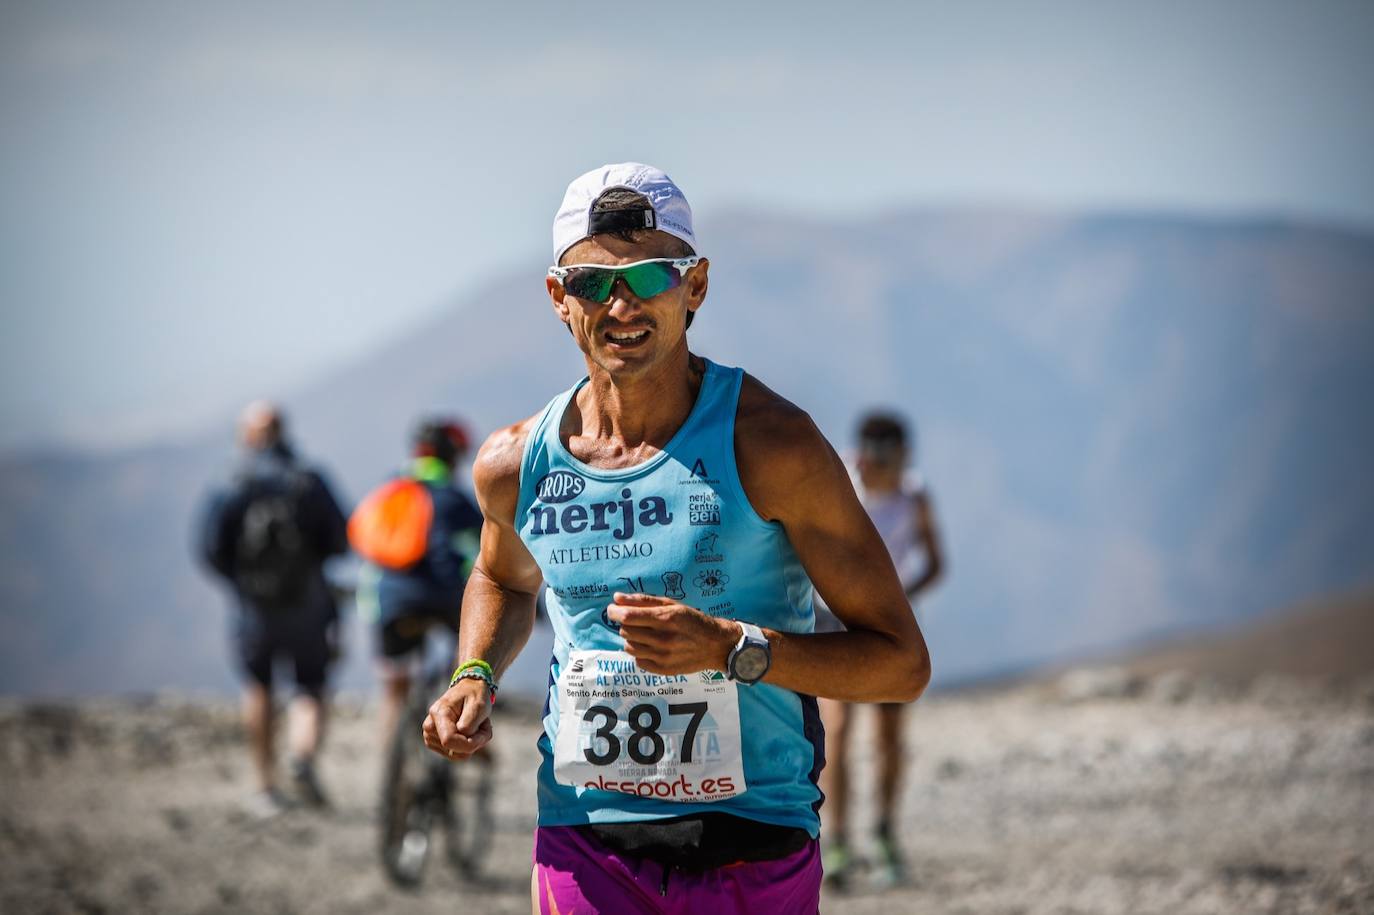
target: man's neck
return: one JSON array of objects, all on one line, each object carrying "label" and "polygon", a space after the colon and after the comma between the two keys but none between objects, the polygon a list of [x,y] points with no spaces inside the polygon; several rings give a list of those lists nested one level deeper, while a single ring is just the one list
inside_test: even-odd
[{"label": "man's neck", "polygon": [[444,484],[450,482],[452,477],[452,468],[439,458],[431,456],[422,456],[414,459],[411,466],[411,475],[418,480],[435,484]]},{"label": "man's neck", "polygon": [[690,355],[685,347],[653,372],[631,378],[617,378],[596,366],[589,366],[589,381],[577,398],[576,407],[581,419],[580,428],[575,434],[581,437],[616,443],[631,450],[643,445],[663,446],[685,422],[695,403],[704,373],[704,362]]},{"label": "man's neck", "polygon": [[866,493],[875,496],[887,495],[899,492],[902,486],[903,472],[902,468],[886,469],[880,470],[871,470],[861,475],[861,482]]}]

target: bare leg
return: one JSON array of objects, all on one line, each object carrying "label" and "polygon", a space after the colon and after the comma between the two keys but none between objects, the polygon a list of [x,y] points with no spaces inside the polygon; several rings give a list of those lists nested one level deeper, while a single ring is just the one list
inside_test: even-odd
[{"label": "bare leg", "polygon": [[902,740],[902,730],[906,709],[906,705],[890,704],[877,705],[880,759],[879,782],[879,808],[878,825],[880,830],[889,829],[896,822],[897,804],[904,764]]},{"label": "bare leg", "polygon": [[257,683],[250,683],[245,688],[242,706],[243,720],[249,743],[250,757],[254,768],[259,790],[264,792],[273,788],[275,782],[273,759],[273,713],[271,693],[267,687]]},{"label": "bare leg", "polygon": [[321,808],[329,806],[329,802],[319,783],[315,767],[315,760],[323,739],[327,714],[327,704],[321,695],[301,693],[294,698],[289,709],[291,770],[295,790],[302,801],[310,807]]},{"label": "bare leg", "polygon": [[305,694],[298,694],[292,701],[290,708],[290,751],[293,759],[308,762],[314,759],[322,742],[326,718],[325,704],[322,698]]},{"label": "bare leg", "polygon": [[826,802],[822,808],[826,816],[826,827],[835,843],[843,844],[847,842],[848,812],[850,780],[846,756],[852,718],[852,709],[849,704],[829,699],[820,699],[819,703],[826,736],[826,764],[821,775],[821,787],[826,796]]}]

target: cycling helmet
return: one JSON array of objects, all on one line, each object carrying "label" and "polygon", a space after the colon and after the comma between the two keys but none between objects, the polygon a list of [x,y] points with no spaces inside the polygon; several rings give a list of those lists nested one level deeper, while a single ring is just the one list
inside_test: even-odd
[{"label": "cycling helmet", "polygon": [[432,417],[424,419],[418,423],[412,435],[412,452],[415,457],[434,457],[451,466],[455,465],[458,459],[468,451],[470,439],[465,426],[458,420],[448,417]]}]

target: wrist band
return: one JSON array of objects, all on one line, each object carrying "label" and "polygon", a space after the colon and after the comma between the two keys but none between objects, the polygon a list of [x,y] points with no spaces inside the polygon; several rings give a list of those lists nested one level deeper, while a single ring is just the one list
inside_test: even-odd
[{"label": "wrist band", "polygon": [[488,679],[494,683],[495,679],[495,672],[491,665],[486,661],[479,659],[472,659],[461,663],[455,670],[449,686],[451,686],[459,679],[459,675],[464,672],[471,669],[478,669],[483,671]]},{"label": "wrist band", "polygon": [[460,664],[455,671],[450,681],[449,687],[451,688],[463,679],[480,679],[485,683],[488,689],[490,701],[494,704],[498,688],[494,675],[494,671],[490,664],[480,659],[473,659]]}]

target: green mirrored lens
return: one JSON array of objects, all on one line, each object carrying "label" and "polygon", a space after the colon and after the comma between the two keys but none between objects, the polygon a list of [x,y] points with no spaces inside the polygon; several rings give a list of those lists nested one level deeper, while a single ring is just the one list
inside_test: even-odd
[{"label": "green mirrored lens", "polygon": [[655,262],[637,265],[623,271],[623,275],[632,292],[640,299],[649,299],[677,286],[680,284],[680,273],[672,263]]},{"label": "green mirrored lens", "polygon": [[572,296],[597,302],[603,302],[608,299],[616,274],[615,270],[591,268],[577,268],[570,270],[564,280],[564,289]]},{"label": "green mirrored lens", "polygon": [[575,297],[602,303],[609,301],[616,278],[622,278],[637,298],[649,299],[681,284],[681,274],[671,262],[650,262],[634,265],[625,269],[582,267],[572,268],[563,281],[565,290]]}]

